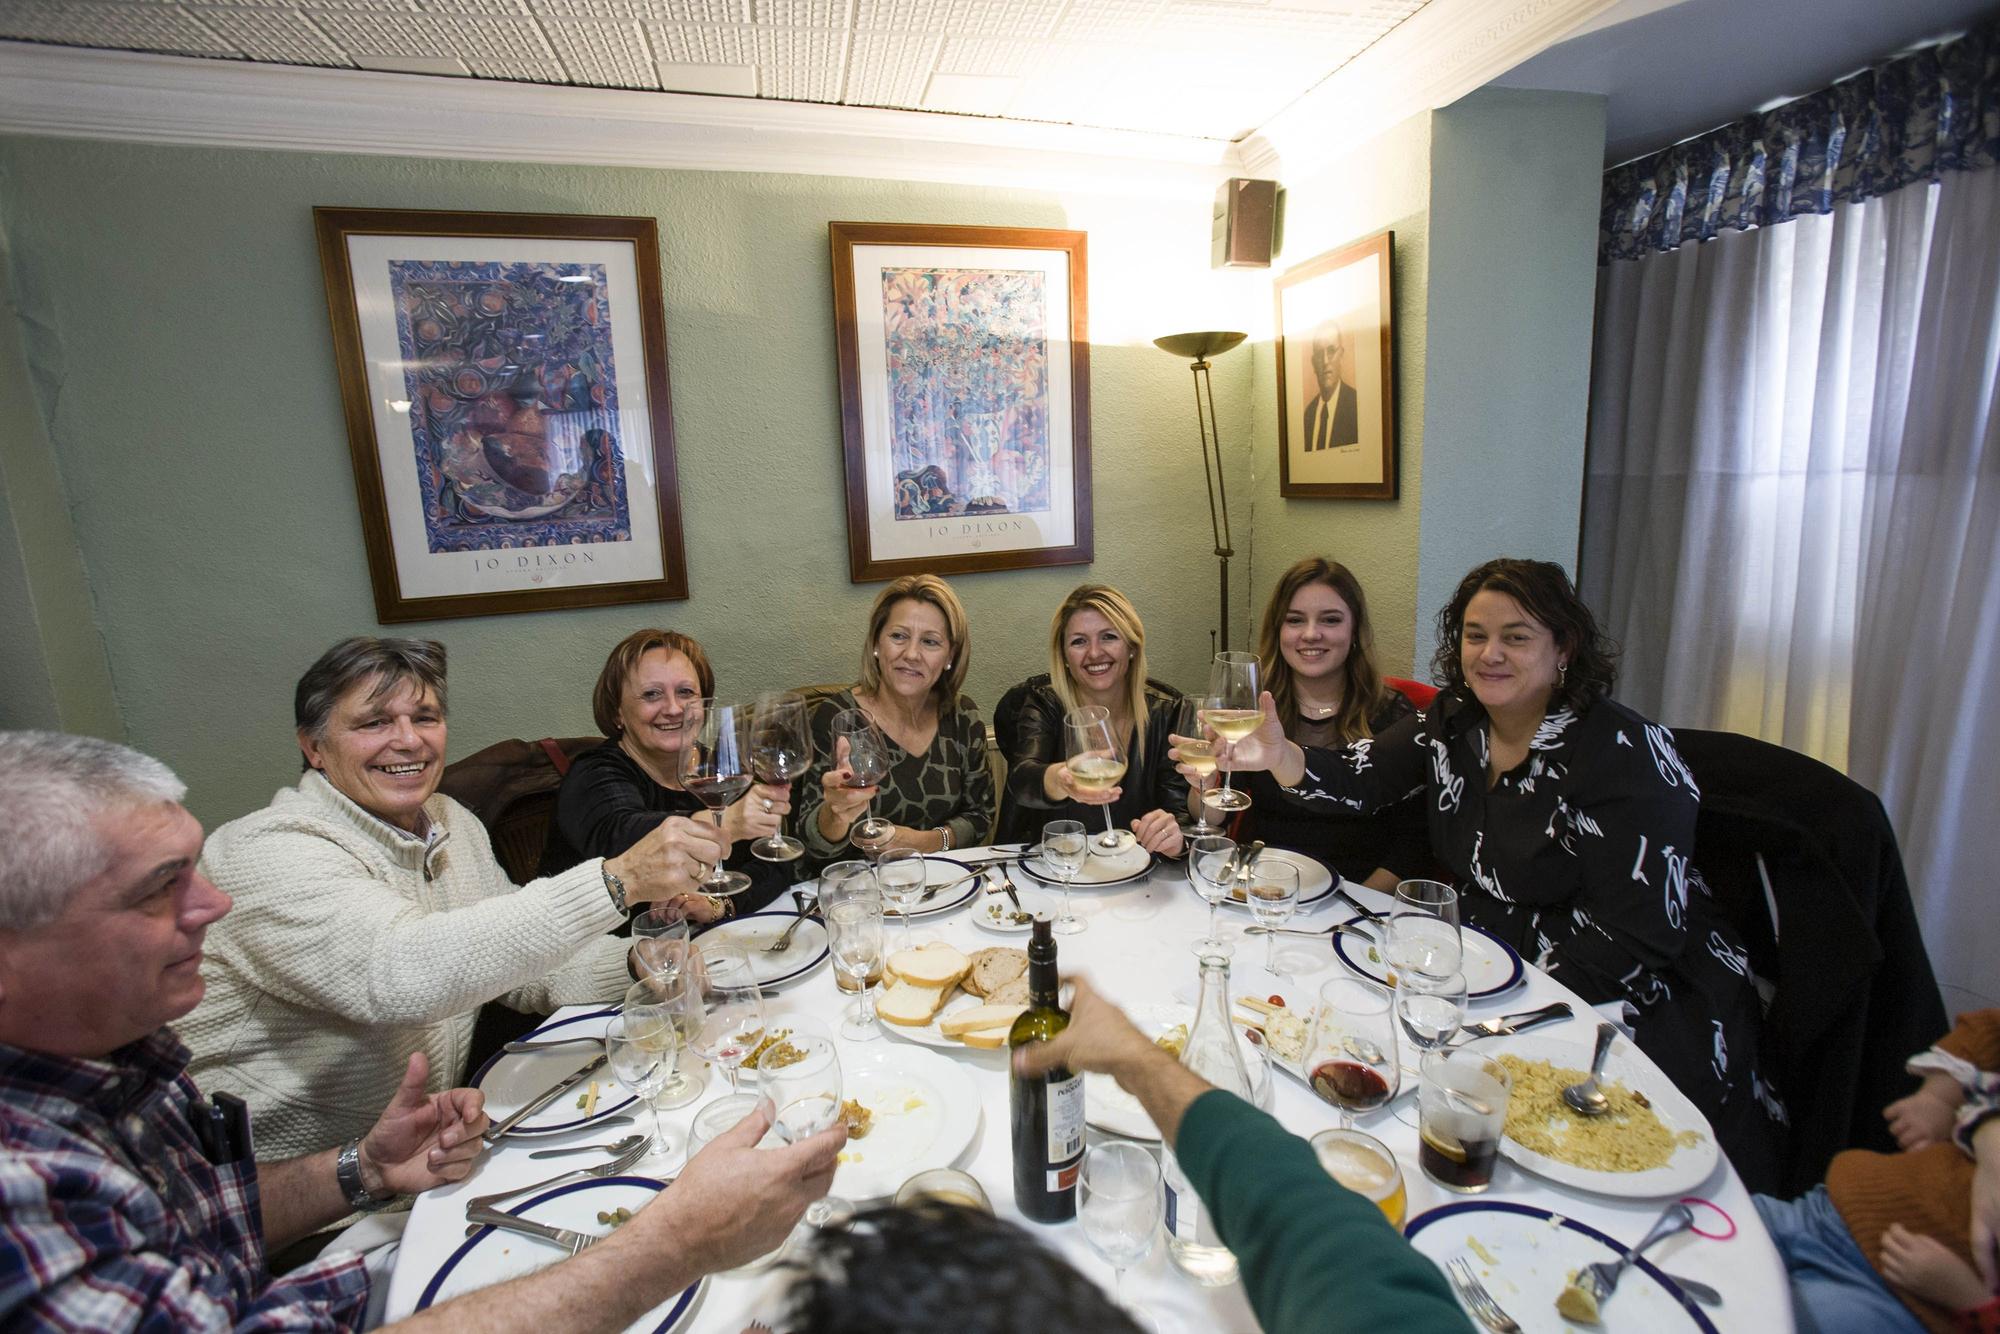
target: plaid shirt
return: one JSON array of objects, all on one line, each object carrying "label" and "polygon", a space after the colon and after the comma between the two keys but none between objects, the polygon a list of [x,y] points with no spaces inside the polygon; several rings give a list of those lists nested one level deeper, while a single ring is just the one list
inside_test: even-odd
[{"label": "plaid shirt", "polygon": [[318,1261],[275,1280],[266,1271],[255,1163],[212,1165],[199,1148],[187,1112],[201,1095],[184,1071],[189,1054],[170,1030],[164,1029],[99,1061],[52,1056],[0,1045],[0,1325],[9,1330],[172,1331],[333,1331],[359,1328],[365,1314],[370,1281],[358,1255]]}]

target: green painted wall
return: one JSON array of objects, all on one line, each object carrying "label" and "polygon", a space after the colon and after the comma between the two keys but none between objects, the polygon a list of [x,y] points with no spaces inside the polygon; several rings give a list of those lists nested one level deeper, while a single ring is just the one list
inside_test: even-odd
[{"label": "green painted wall", "polygon": [[[19,316],[65,498],[37,498],[73,523],[128,740],[180,769],[197,815],[212,823],[259,805],[296,774],[289,700],[295,677],[334,638],[375,628],[310,217],[312,205],[650,214],[661,220],[671,368],[693,596],[684,603],[442,622],[402,629],[443,639],[452,651],[452,752],[463,755],[498,738],[589,731],[587,692],[609,644],[636,625],[666,621],[709,645],[726,692],[851,676],[871,587],[847,582],[826,224],[833,218],[1081,227],[1090,232],[1096,565],[957,580],[975,623],[971,691],[984,705],[1039,664],[1049,611],[1072,584],[1091,577],[1126,587],[1148,620],[1156,675],[1191,682],[1205,672],[1215,592],[1185,366],[1149,346],[1152,335],[1192,326],[1265,279],[1208,270],[1209,201],[1129,200],[827,178],[390,159],[0,138],[0,227],[12,240]],[[1224,421],[1249,421],[1250,359],[1215,380]],[[0,404],[11,434],[38,408],[11,393]]]}]

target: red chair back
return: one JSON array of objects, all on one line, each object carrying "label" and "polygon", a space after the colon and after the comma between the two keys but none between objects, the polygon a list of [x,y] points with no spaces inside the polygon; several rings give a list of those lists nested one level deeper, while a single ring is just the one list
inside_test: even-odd
[{"label": "red chair back", "polygon": [[1384,676],[1384,684],[1402,694],[1419,710],[1427,709],[1439,692],[1439,687],[1408,679]]}]

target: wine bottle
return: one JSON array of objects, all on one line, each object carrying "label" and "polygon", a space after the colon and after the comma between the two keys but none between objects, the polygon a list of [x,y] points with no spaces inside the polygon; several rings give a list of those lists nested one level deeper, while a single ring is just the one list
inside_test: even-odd
[{"label": "wine bottle", "polygon": [[[1062,1222],[1075,1218],[1077,1189],[1084,1146],[1084,1090],[1081,1076],[1061,1067],[1028,1079],[1010,1071],[1010,1120],[1016,1205],[1026,1217],[1039,1222]],[[1056,946],[1048,917],[1036,918],[1029,947],[1029,1007],[1014,1021],[1009,1034],[1009,1049],[1052,1038],[1066,1027],[1070,1016],[1059,1006]]]}]

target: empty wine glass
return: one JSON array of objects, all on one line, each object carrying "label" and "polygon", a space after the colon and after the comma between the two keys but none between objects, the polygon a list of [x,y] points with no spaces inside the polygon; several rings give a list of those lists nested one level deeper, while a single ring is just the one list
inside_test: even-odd
[{"label": "empty wine glass", "polygon": [[[1208,690],[1209,706],[1200,711],[1200,721],[1225,742],[1225,754],[1233,754],[1233,745],[1256,731],[1262,724],[1260,663],[1256,655],[1242,652],[1223,652],[1216,655],[1212,664]],[[1225,769],[1223,788],[1207,803],[1229,811],[1247,809],[1252,803],[1249,795],[1233,789],[1231,773]]]},{"label": "empty wine glass", "polygon": [[1410,970],[1436,979],[1460,972],[1463,956],[1459,898],[1453,886],[1430,880],[1404,880],[1397,886],[1395,902],[1391,907],[1385,943],[1385,958],[1394,978]]},{"label": "empty wine glass", "polygon": [[694,1044],[699,1054],[723,1069],[734,1093],[739,1092],[740,1066],[762,1038],[765,1027],[764,999],[742,948],[719,941],[701,944],[692,978],[699,991],[701,1017]]},{"label": "empty wine glass", "polygon": [[[722,826],[725,809],[746,793],[751,785],[748,709],[711,698],[702,700],[690,739],[684,742],[680,755],[682,786],[713,812],[717,830]],[[725,869],[720,859],[700,888],[714,895],[736,895],[750,887],[750,878],[742,872]]]},{"label": "empty wine glass", "polygon": [[[785,1144],[794,1144],[830,1128],[840,1119],[843,1096],[842,1070],[835,1047],[827,1037],[793,1032],[786,1042],[799,1053],[798,1058],[761,1072],[762,1089],[774,1107],[772,1128]],[[804,1216],[806,1224],[821,1228],[837,1216],[851,1213],[851,1206],[840,1200],[821,1198],[809,1206]]]},{"label": "empty wine glass", "polygon": [[821,880],[821,909],[828,928],[830,947],[835,967],[860,995],[843,1017],[839,1035],[851,1041],[867,1041],[880,1036],[871,984],[884,962],[883,901],[875,878],[862,863],[849,863],[860,868],[862,874],[847,876],[832,884],[824,874]]},{"label": "empty wine glass", "polygon": [[661,974],[677,976],[685,964],[688,952],[691,926],[679,901],[654,901],[631,922],[632,951],[638,975],[644,977]]},{"label": "empty wine glass", "polygon": [[1267,855],[1253,863],[1245,889],[1246,902],[1258,923],[1266,928],[1266,971],[1281,977],[1288,976],[1276,969],[1274,953],[1278,930],[1294,916],[1300,894],[1300,875],[1298,865]]},{"label": "empty wine glass", "polygon": [[1184,697],[1179,707],[1173,735],[1183,738],[1177,748],[1180,763],[1195,771],[1197,778],[1194,789],[1198,797],[1194,822],[1186,827],[1186,837],[1196,838],[1221,832],[1206,821],[1207,797],[1207,782],[1216,770],[1215,743],[1207,734],[1202,720],[1203,714],[1223,707],[1218,697],[1193,694]]},{"label": "empty wine glass", "polygon": [[1192,887],[1210,906],[1208,932],[1204,944],[1220,943],[1218,913],[1219,904],[1228,897],[1231,877],[1226,872],[1235,856],[1236,844],[1229,838],[1214,834],[1194,836],[1187,844],[1187,874]]},{"label": "empty wine glass", "polygon": [[[837,740],[844,738],[848,743],[847,764],[851,774],[849,785],[856,788],[875,788],[887,777],[891,767],[891,759],[887,741],[872,719],[862,709],[843,709],[833,718],[832,733]],[[890,821],[868,814],[853,825],[849,833],[850,842],[865,853],[877,852],[893,836],[894,826]]]},{"label": "empty wine glass", "polygon": [[[1115,734],[1108,710],[1102,706],[1090,705],[1071,710],[1065,716],[1065,750],[1071,784],[1078,792],[1100,795],[1116,787],[1128,768],[1125,746]],[[1106,852],[1115,852],[1124,845],[1125,839],[1114,826],[1110,805],[1102,806],[1106,831],[1093,840],[1096,847]]]},{"label": "empty wine glass", "polygon": [[1078,1216],[1084,1236],[1094,1251],[1114,1269],[1114,1300],[1122,1305],[1122,1275],[1127,1268],[1143,1262],[1153,1249],[1164,1214],[1161,1170],[1151,1151],[1128,1141],[1110,1140],[1090,1146],[1084,1156],[1079,1183]]},{"label": "empty wine glass", "polygon": [[897,910],[902,926],[902,948],[910,948],[912,943],[911,915],[923,899],[928,879],[928,865],[922,855],[910,848],[889,848],[882,853],[875,867],[875,875],[884,899]]},{"label": "empty wine glass", "polygon": [[1063,934],[1072,934],[1085,930],[1088,924],[1074,914],[1071,899],[1071,882],[1087,861],[1088,849],[1085,827],[1081,822],[1073,820],[1057,820],[1043,825],[1040,852],[1044,862],[1057,872],[1063,891],[1063,912],[1053,924],[1053,931]]},{"label": "empty wine glass", "polygon": [[1390,992],[1380,986],[1340,977],[1322,985],[1304,1063],[1312,1088],[1322,1099],[1339,1109],[1342,1127],[1351,1128],[1355,1114],[1378,1109],[1393,1099],[1400,1085],[1397,1028]]},{"label": "empty wine glass", "polygon": [[[788,785],[807,772],[814,757],[807,709],[803,698],[788,692],[766,692],[759,696],[753,709],[751,732],[751,758],[754,775],[761,784]],[[795,860],[804,853],[804,845],[797,839],[779,832],[751,843],[751,852],[764,861],[781,862]]]},{"label": "empty wine glass", "polygon": [[[1394,990],[1395,1009],[1402,1036],[1421,1053],[1444,1049],[1463,1023],[1468,1001],[1467,983],[1462,973],[1454,973],[1442,978],[1431,977],[1412,969],[1397,974]],[[1408,1111],[1398,1108],[1396,1118],[1410,1125],[1417,1124],[1414,1109]]]},{"label": "empty wine glass", "polygon": [[649,1156],[665,1162],[677,1147],[670,1139],[664,1125],[657,1100],[671,1078],[679,1045],[670,1010],[664,1005],[643,1002],[626,1004],[607,1024],[604,1039],[607,1067],[622,1087],[648,1104],[654,1119],[654,1134]]},{"label": "empty wine glass", "polygon": [[[693,1051],[703,1020],[701,965],[698,955],[691,952],[686,964],[674,973],[656,973],[642,977],[628,989],[626,1000],[665,1006],[669,1013],[682,1051]],[[670,1079],[657,1097],[657,1105],[669,1109],[682,1107],[697,1101],[705,1090],[707,1073],[690,1071],[686,1061],[678,1061]]]}]

